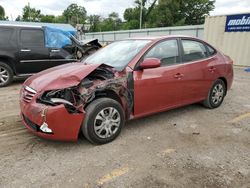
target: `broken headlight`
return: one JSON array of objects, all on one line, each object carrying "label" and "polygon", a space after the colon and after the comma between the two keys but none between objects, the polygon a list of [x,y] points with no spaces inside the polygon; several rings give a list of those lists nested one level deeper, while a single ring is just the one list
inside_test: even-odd
[{"label": "broken headlight", "polygon": [[62,104],[64,104],[65,108],[69,111],[67,112],[74,113],[79,112],[79,107],[81,100],[80,96],[78,92],[75,88],[68,88],[66,89],[54,90],[45,92],[38,98],[38,102],[48,105],[54,106]]}]

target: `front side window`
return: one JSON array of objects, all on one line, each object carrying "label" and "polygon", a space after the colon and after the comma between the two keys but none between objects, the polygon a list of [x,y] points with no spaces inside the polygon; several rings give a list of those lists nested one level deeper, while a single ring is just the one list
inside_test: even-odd
[{"label": "front side window", "polygon": [[21,41],[21,45],[24,47],[44,47],[44,34],[42,30],[21,30],[20,41]]},{"label": "front side window", "polygon": [[178,63],[179,61],[178,45],[177,40],[168,40],[163,42],[162,42],[156,45],[146,54],[144,58],[157,58],[161,60],[161,66],[166,66]]},{"label": "front side window", "polygon": [[207,54],[205,46],[201,42],[190,40],[182,40],[183,50],[184,50],[183,59],[184,62],[188,62],[197,60],[202,59],[207,57]]}]

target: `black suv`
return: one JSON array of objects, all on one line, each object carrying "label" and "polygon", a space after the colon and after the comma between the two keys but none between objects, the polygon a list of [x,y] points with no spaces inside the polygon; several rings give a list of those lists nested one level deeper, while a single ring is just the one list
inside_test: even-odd
[{"label": "black suv", "polygon": [[[27,77],[27,76],[45,69],[70,62],[76,61],[91,53],[101,47],[97,40],[91,40],[86,43],[79,41],[73,36],[70,37],[70,43],[62,47],[48,47],[46,44],[46,35],[44,26],[30,25],[26,25],[0,24],[0,87],[6,86],[11,83],[14,77]],[[56,35],[58,33],[53,33]]]}]

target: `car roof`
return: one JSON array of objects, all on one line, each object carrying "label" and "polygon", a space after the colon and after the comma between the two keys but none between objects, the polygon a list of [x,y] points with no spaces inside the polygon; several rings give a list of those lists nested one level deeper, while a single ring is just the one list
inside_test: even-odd
[{"label": "car roof", "polygon": [[11,27],[23,27],[28,28],[26,27],[34,28],[51,27],[55,27],[59,29],[74,30],[75,30],[75,28],[69,24],[48,23],[36,22],[30,22],[14,21],[0,21],[0,26]]}]

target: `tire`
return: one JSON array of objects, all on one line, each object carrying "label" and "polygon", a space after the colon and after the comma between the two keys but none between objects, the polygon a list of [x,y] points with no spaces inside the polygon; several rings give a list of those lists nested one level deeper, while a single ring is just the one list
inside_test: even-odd
[{"label": "tire", "polygon": [[[112,141],[120,134],[121,130],[125,123],[125,117],[123,109],[121,105],[116,101],[112,99],[108,98],[99,98],[90,103],[86,109],[86,116],[81,128],[82,132],[86,139],[95,144],[104,144]],[[110,123],[112,122],[113,124]]]},{"label": "tire", "polygon": [[11,67],[4,63],[0,62],[0,87],[3,87],[9,85],[13,80],[13,75],[14,77],[13,70],[11,68]]},{"label": "tire", "polygon": [[203,105],[208,108],[213,109],[219,107],[222,103],[226,94],[226,87],[224,81],[220,79],[219,79],[215,81],[213,85],[209,91],[207,98],[203,101]]}]

